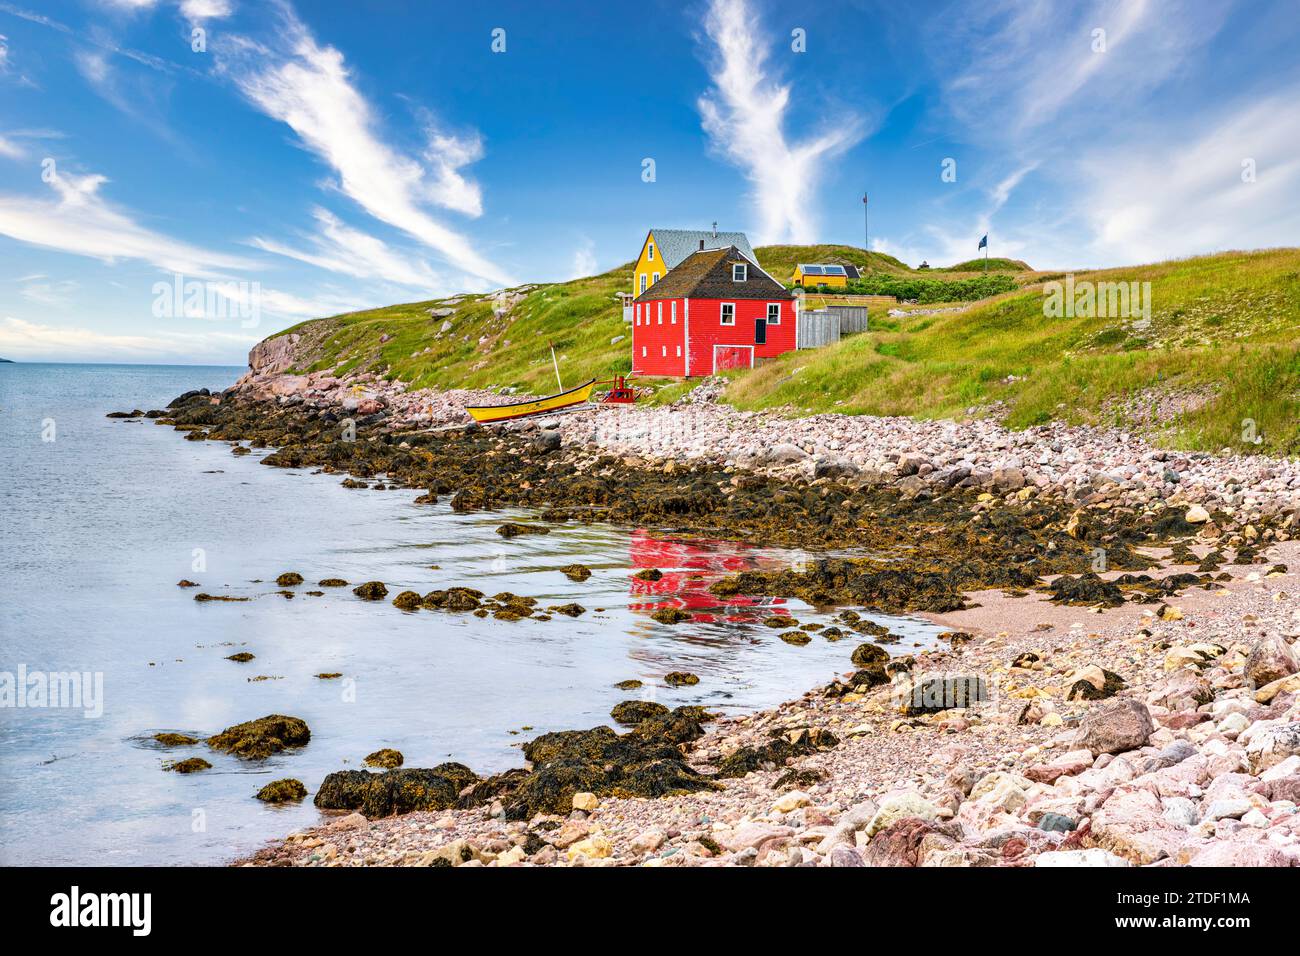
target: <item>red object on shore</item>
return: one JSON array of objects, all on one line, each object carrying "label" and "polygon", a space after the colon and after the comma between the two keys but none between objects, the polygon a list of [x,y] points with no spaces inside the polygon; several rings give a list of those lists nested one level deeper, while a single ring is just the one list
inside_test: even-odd
[{"label": "red object on shore", "polygon": [[636,398],[634,389],[627,384],[624,376],[620,375],[613,380],[613,386],[602,400],[600,404],[635,404]]}]

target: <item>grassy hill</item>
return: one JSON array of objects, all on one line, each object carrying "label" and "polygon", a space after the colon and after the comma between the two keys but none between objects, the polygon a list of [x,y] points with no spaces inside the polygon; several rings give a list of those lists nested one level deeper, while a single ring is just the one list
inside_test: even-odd
[{"label": "grassy hill", "polygon": [[[1025,273],[1033,271],[1025,261],[1003,258],[990,257],[987,261],[987,270],[991,272],[997,271],[1002,272]],[[986,261],[982,258],[976,258],[947,267],[930,270],[932,271],[955,272],[981,272],[986,270]]]},{"label": "grassy hill", "polygon": [[[871,330],[827,348],[790,353],[751,371],[733,373],[725,399],[743,408],[786,408],[796,414],[820,411],[958,418],[999,408],[1013,428],[1058,419],[1141,428],[1170,445],[1195,449],[1237,448],[1275,453],[1300,454],[1300,249],[1220,255],[1077,275],[1092,281],[1150,281],[1153,294],[1150,327],[1117,318],[1046,318],[1042,282],[1059,276],[1025,272],[1016,276],[1027,287],[953,311],[893,317],[873,313]],[[556,344],[566,385],[631,370],[630,326],[622,320],[617,294],[630,288],[631,263],[599,276],[509,290],[503,300],[473,294],[359,312],[301,324],[298,370],[363,368],[422,387],[515,387],[538,393],[554,390],[554,377],[547,342]],[[801,261],[868,262],[863,250],[845,246],[773,246],[755,250],[763,267],[782,279]],[[871,268],[906,276],[921,275],[897,260],[872,252]],[[661,382],[655,400],[669,401],[691,387],[684,382]],[[1241,437],[1249,418],[1263,442],[1246,446]]]},{"label": "grassy hill", "polygon": [[780,282],[788,284],[791,280],[796,266],[800,263],[855,265],[862,269],[897,274],[912,274],[914,270],[893,256],[877,252],[867,253],[861,248],[843,245],[786,246],[762,246],[754,250],[760,265]]},{"label": "grassy hill", "polygon": [[[1088,281],[1150,281],[1151,325],[1116,318],[1049,318],[1044,315],[1044,284],[941,314],[873,318],[873,330],[824,349],[787,354],[753,371],[736,374],[725,398],[740,407],[959,418],[995,403],[1004,403],[1009,425],[1022,427],[1055,419],[1139,428],[1172,446],[1212,450],[1224,447],[1293,455],[1300,450],[1300,249],[1285,249],[1248,253],[1234,253],[1089,273]],[[1244,443],[1251,419],[1260,445]]]}]

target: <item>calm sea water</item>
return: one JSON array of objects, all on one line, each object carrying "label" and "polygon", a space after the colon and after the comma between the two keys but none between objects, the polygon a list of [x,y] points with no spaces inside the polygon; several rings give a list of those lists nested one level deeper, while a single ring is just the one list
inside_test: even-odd
[{"label": "calm sea water", "polygon": [[[790,562],[793,554],[731,543],[663,541],[635,529],[573,526],[504,541],[494,531],[509,514],[455,515],[446,506],[415,506],[415,491],[347,491],[339,477],[262,467],[259,452],[236,458],[225,443],[188,442],[167,426],[104,418],[109,410],[159,407],[189,387],[227,387],[239,368],[0,364],[0,674],[79,671],[103,678],[102,708],[0,707],[0,864],[218,864],[320,818],[313,806],[267,807],[252,795],[277,777],[299,777],[313,794],[323,777],[386,745],[404,752],[407,767],[459,760],[484,773],[522,764],[518,743],[540,732],[607,724],[610,707],[628,696],[611,685],[629,677],[647,682],[637,694],[669,704],[700,703],[730,711],[772,706],[846,669],[853,641],[788,646],[760,619],[780,608],[814,619],[803,605],[764,601],[718,609],[706,586],[721,573]],[[347,588],[288,600],[276,593],[274,578],[290,569],[311,583],[328,575],[421,591],[458,584],[535,596],[544,604],[576,601],[590,610],[577,620],[504,622],[439,612],[407,613],[356,599]],[[204,735],[271,712],[302,716],[313,730],[308,747],[254,764],[196,747],[163,752],[146,739],[161,729]],[[198,603],[175,583],[186,577],[210,592],[253,597],[248,603]],[[695,611],[692,622],[670,627],[650,621],[648,613],[666,602]],[[186,776],[162,771],[165,760],[192,755],[210,759],[213,769]],[[909,640],[928,641],[936,629],[924,622],[879,617]],[[702,678],[694,688],[665,688],[660,678],[671,670],[689,670]],[[574,584],[555,569],[577,560],[594,569],[592,579]],[[643,566],[670,572],[653,584],[630,577]],[[242,665],[224,658],[246,649],[256,660]],[[318,680],[317,672],[342,672],[343,680]]]}]

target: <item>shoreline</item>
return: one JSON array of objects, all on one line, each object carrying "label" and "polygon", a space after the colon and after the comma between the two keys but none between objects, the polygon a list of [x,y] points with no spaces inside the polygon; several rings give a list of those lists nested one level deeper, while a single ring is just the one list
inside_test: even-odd
[{"label": "shoreline", "polygon": [[[1297,586],[1296,571],[1269,568],[1300,563],[1300,545],[1291,540],[1296,515],[1243,493],[1239,517],[1233,495],[1199,496],[1216,514],[1188,499],[1154,512],[1146,491],[1102,487],[1067,507],[1029,482],[999,498],[974,483],[948,485],[946,495],[920,466],[888,489],[897,507],[878,516],[883,524],[973,512],[968,538],[985,549],[981,568],[946,582],[956,601],[941,590],[921,596],[945,625],[981,632],[975,640],[915,657],[912,674],[901,668],[867,685],[839,685],[832,698],[810,693],[768,712],[720,722],[680,745],[692,772],[709,773],[726,750],[770,744],[774,726],[806,743],[811,732],[826,731],[831,745],[806,747],[771,770],[756,770],[718,792],[637,800],[578,792],[573,799],[587,809],[541,813],[508,822],[498,799],[473,809],[422,811],[368,822],[355,812],[284,840],[243,861],[264,865],[399,862],[425,864],[644,864],[935,865],[1027,865],[1041,855],[1067,865],[1223,861],[1277,865],[1298,864],[1300,781],[1300,682],[1284,680],[1268,706],[1255,702],[1242,668],[1259,670],[1260,646],[1295,663],[1288,641],[1300,634],[1300,618],[1274,596]],[[949,664],[1009,683],[996,705],[899,716],[893,709],[899,686]],[[1093,580],[1076,599],[1087,605],[1099,581],[1120,580],[1128,591],[1119,597],[1122,612],[1044,605],[1074,618],[1067,634],[1041,620],[1026,631],[1052,575],[1065,571]],[[911,790],[867,785],[859,779],[883,752],[892,767],[906,767],[919,739],[928,742],[921,761],[966,764],[961,774]],[[874,481],[841,468],[819,477],[804,457],[774,464],[767,479],[781,486],[811,487],[870,498]],[[1154,582],[1125,582],[1121,569],[1147,567],[1153,519],[1180,548],[1177,571],[1189,579],[1161,593]],[[1203,601],[1228,600],[1230,615],[1215,625],[1241,634],[1213,651],[1191,650]],[[392,398],[360,398],[354,412],[409,448],[418,423],[388,412]],[[296,391],[268,403],[252,403],[247,375],[232,392],[258,423],[305,414],[306,398]],[[1042,633],[1071,644],[1059,650],[1068,667],[1039,651],[1038,669],[1007,671],[1006,653]],[[558,428],[492,430],[489,442],[523,443],[545,456],[541,435],[558,431],[558,447],[582,446],[562,419]],[[1020,576],[991,567],[999,544],[987,532],[1008,524],[1024,539],[1002,553],[1002,564],[1051,560]],[[854,562],[826,561],[810,572],[786,576],[779,585],[821,589]],[[628,456],[623,462],[631,472],[691,479],[710,469],[692,461],[685,471]],[[1119,559],[1102,575],[1090,575],[1079,563],[1088,543]],[[824,543],[866,532],[864,525],[841,529],[834,518],[809,505],[810,515],[826,522]],[[1255,462],[1290,500],[1292,463]],[[1074,701],[1062,701],[1060,687],[1030,690],[1033,674],[1068,681]],[[700,833],[671,822],[699,807],[710,822]],[[721,468],[739,492],[757,471],[727,465]],[[315,453],[305,444],[274,464],[311,465]],[[233,431],[218,421],[192,437],[235,440]],[[1225,794],[1230,814],[1208,802],[1213,819],[1199,819],[1205,795]],[[1166,670],[1146,658],[1168,659],[1164,640],[1189,659]],[[827,603],[881,606],[877,602],[853,601],[831,589]],[[1167,685],[1194,681],[1201,690],[1172,696]],[[328,416],[348,408],[322,401],[312,414]],[[796,763],[781,794],[766,787]],[[964,755],[950,749],[947,739],[977,741]],[[456,428],[431,441],[470,441]],[[1089,756],[1072,747],[1081,733],[1091,739]],[[1228,547],[1243,564],[1232,567],[1216,546]],[[863,576],[868,590],[881,584],[877,570]],[[1036,587],[1026,598],[1019,589],[1027,574]],[[1159,650],[1139,655],[1135,643],[1151,642]],[[972,592],[986,607],[963,608]],[[1163,776],[1192,776],[1166,788]],[[1135,612],[1147,631],[1134,638]],[[470,500],[468,507],[491,507],[491,500]],[[1272,777],[1237,778],[1244,769]],[[820,765],[828,766],[826,780],[815,779]],[[963,586],[986,583],[1000,593]],[[1079,691],[1080,682],[1093,684],[1095,693]],[[930,748],[936,731],[945,748]],[[1171,565],[1151,574],[1168,577]],[[1146,615],[1131,602],[1146,601]],[[1143,501],[1142,522],[1133,516]]]},{"label": "shoreline", "polygon": [[[357,813],[339,814],[231,863],[236,866],[621,865],[676,866],[772,865],[997,866],[1099,865],[1300,866],[1300,757],[1260,746],[1288,728],[1300,729],[1299,680],[1263,706],[1241,674],[1254,644],[1251,628],[1300,636],[1300,614],[1276,597],[1300,589],[1300,572],[1252,582],[1256,566],[1240,566],[1224,592],[1189,592],[1177,621],[1136,618],[1128,607],[1095,614],[1038,601],[1027,618],[1045,618],[1031,627],[977,635],[966,645],[917,655],[917,670],[977,672],[999,687],[995,707],[903,717],[892,707],[892,689],[828,698],[821,687],[769,710],[719,721],[692,749],[692,764],[706,770],[734,748],[761,744],[774,731],[826,730],[840,737],[839,745],[728,781],[723,792],[641,799],[598,798],[588,809],[507,822],[489,808],[419,812],[370,820]],[[1127,747],[1123,717],[1112,719],[1101,755],[1076,745],[1081,719],[1127,702],[1142,702],[1153,725],[1141,747]],[[1063,702],[1059,686],[1095,667],[1121,672],[1128,686],[1109,700]],[[1199,668],[1166,670],[1166,662],[1202,643],[1209,625],[1228,648]],[[954,627],[1000,618],[1002,607],[986,607],[926,617]],[[1277,556],[1300,568],[1300,543],[1290,542]],[[1215,689],[1215,701],[1197,706],[1193,697],[1201,687]],[[1026,652],[1043,657],[1028,669],[1009,666]]]}]

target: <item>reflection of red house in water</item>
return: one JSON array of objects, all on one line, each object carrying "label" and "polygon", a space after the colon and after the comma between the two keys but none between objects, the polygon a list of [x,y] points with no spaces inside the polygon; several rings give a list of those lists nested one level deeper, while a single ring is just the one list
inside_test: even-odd
[{"label": "reflection of red house in water", "polygon": [[751,621],[782,609],[783,599],[755,598],[739,595],[722,598],[707,590],[713,583],[726,575],[761,567],[761,553],[753,547],[738,542],[704,539],[685,540],[656,538],[643,530],[637,530],[631,535],[630,551],[631,563],[636,569],[656,568],[662,570],[662,577],[654,582],[631,578],[631,595],[646,599],[629,605],[630,610],[649,611],[665,607],[674,607],[691,612],[694,620],[706,623]]}]

